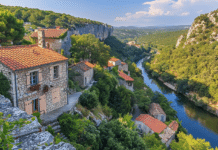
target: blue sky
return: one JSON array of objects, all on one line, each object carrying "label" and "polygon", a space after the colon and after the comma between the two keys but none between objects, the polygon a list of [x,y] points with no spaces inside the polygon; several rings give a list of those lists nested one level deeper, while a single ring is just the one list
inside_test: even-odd
[{"label": "blue sky", "polygon": [[20,6],[32,8],[36,8],[44,10],[51,10],[55,12],[64,13],[72,15],[77,17],[86,18],[106,23],[115,26],[157,26],[180,25],[191,25],[195,17],[199,16],[201,14],[208,13],[218,8],[218,0],[0,0],[0,3],[4,5],[16,6]]}]

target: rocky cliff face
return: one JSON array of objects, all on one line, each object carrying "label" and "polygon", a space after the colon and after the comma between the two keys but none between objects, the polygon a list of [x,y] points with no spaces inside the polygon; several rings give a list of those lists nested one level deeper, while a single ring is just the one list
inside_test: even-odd
[{"label": "rocky cliff face", "polygon": [[[0,112],[2,112],[4,117],[5,117],[9,114],[11,114],[11,117],[6,121],[11,122],[16,121],[20,119],[20,118],[25,119],[26,119],[31,122],[31,123],[24,126],[19,129],[19,128],[12,130],[11,134],[15,139],[15,143],[12,144],[14,145],[12,149],[12,150],[16,150],[20,149],[25,150],[33,150],[37,149],[44,150],[76,150],[71,144],[67,143],[61,142],[57,144],[54,144],[54,138],[50,133],[46,131],[42,131],[42,127],[40,123],[38,121],[36,117],[27,114],[25,111],[23,111],[16,107],[12,107],[10,100],[1,95],[0,96]],[[21,143],[19,142],[23,142],[21,144],[17,145],[14,144]],[[33,117],[36,119],[32,120]],[[45,145],[49,144],[48,145],[48,146]]]},{"label": "rocky cliff face", "polygon": [[[208,42],[213,43],[214,41],[218,41],[218,10],[217,10],[210,12],[211,13],[201,15],[196,18],[192,24],[191,28],[190,26],[184,45],[182,46],[185,47],[185,45],[189,44],[193,45],[194,44],[198,44],[201,42]],[[180,44],[182,39],[186,37],[181,37],[180,37],[177,42],[176,46],[178,47]]]},{"label": "rocky cliff face", "polygon": [[86,24],[85,26],[73,28],[70,29],[67,36],[62,42],[63,42],[62,46],[62,49],[66,50],[65,51],[65,55],[70,55],[69,50],[71,46],[71,41],[70,36],[74,34],[76,35],[89,34],[89,33],[93,34],[102,41],[106,39],[108,37],[112,35],[113,31],[113,27],[109,27],[109,26],[104,24],[102,25],[90,24]]}]

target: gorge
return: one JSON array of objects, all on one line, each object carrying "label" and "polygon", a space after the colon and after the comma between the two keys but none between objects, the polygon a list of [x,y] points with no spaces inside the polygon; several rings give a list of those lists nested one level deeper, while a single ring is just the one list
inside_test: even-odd
[{"label": "gorge", "polygon": [[144,59],[140,59],[142,60],[138,61],[137,66],[141,71],[142,69],[142,74],[144,79],[144,83],[148,85],[153,91],[157,91],[164,95],[168,100],[172,102],[171,106],[177,111],[177,115],[180,121],[182,121],[182,126],[187,129],[188,133],[192,134],[194,138],[204,138],[205,140],[210,142],[212,147],[218,146],[217,142],[218,134],[218,128],[217,130],[216,126],[218,123],[218,118],[214,115],[211,114],[196,106],[191,102],[184,96],[180,94],[177,94],[162,83],[161,82],[154,79],[145,71],[142,64]]}]

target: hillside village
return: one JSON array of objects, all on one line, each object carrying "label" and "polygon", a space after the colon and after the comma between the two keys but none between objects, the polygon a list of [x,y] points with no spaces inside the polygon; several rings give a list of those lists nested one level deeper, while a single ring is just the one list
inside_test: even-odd
[{"label": "hillside village", "polygon": [[[0,144],[6,149],[18,150],[23,149],[32,150],[36,149],[51,150],[61,149],[72,150],[79,149],[83,150],[88,149],[96,150],[105,149],[114,149],[118,150],[131,149],[174,149],[179,142],[179,138],[187,136],[192,140],[194,139],[188,135],[186,129],[182,127],[181,122],[178,120],[177,113],[171,106],[169,101],[161,94],[157,92],[153,92],[144,82],[142,72],[131,59],[124,59],[113,56],[110,52],[112,48],[103,42],[113,34],[113,27],[103,24],[90,24],[86,23],[81,27],[72,28],[70,29],[59,26],[30,29],[31,34],[22,37],[21,41],[24,39],[29,41],[23,45],[15,40],[6,39],[0,40],[2,44],[0,47],[0,76],[3,88],[0,98],[0,123],[4,132],[0,133]],[[136,44],[133,40],[125,44],[137,47],[140,55],[144,57],[145,53],[140,45]],[[142,110],[134,120],[130,114],[135,114],[135,108]],[[30,22],[26,22],[23,26],[32,24]]]}]

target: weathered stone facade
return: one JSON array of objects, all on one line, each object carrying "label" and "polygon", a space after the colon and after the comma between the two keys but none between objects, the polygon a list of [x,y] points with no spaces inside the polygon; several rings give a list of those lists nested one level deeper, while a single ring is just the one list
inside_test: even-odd
[{"label": "weathered stone facade", "polygon": [[[39,99],[39,105],[38,103],[39,111],[42,113],[49,112],[63,106],[67,104],[67,95],[66,90],[68,86],[67,79],[67,63],[68,62],[64,61],[63,62],[59,62],[45,65],[33,68],[29,68],[27,69],[14,72],[7,67],[3,66],[5,65],[0,64],[0,68],[3,72],[8,78],[11,82],[11,89],[10,91],[12,95],[13,106],[17,106],[16,97],[17,94],[18,103],[18,107],[22,110],[27,111],[30,115],[32,111],[26,109],[32,109],[32,100],[37,99]],[[39,91],[36,91],[32,92],[29,90],[30,86],[30,72],[34,72],[32,71],[38,71],[38,79],[40,86],[40,87]],[[53,79],[53,67],[55,66],[59,66],[59,76],[57,79]],[[44,93],[43,89],[46,84],[49,88],[48,92]],[[59,99],[55,101],[54,100],[54,96],[59,97]],[[58,96],[57,94],[55,95],[57,92],[58,89]],[[16,76],[16,79],[13,78]],[[10,73],[11,71],[11,75],[9,75]],[[15,87],[15,83],[16,81],[16,85]],[[17,86],[17,91],[16,89]]]},{"label": "weathered stone facade", "polygon": [[129,81],[126,81],[122,79],[119,79],[119,85],[123,85],[124,86],[128,89],[132,91],[134,91],[133,86],[133,82]]},{"label": "weathered stone facade", "polygon": [[79,63],[75,65],[70,67],[73,71],[79,73],[79,75],[74,77],[74,80],[77,81],[78,81],[79,85],[82,87],[84,87],[91,83],[93,80],[94,72],[93,68],[87,66],[82,62]]},{"label": "weathered stone facade", "polygon": [[135,121],[135,123],[138,129],[143,133],[149,134],[148,133],[152,134],[155,132],[152,130],[142,122],[140,121]]},{"label": "weathered stone facade", "polygon": [[118,66],[118,70],[122,71],[121,70],[128,72],[128,64],[127,63],[123,63],[123,62]]}]

